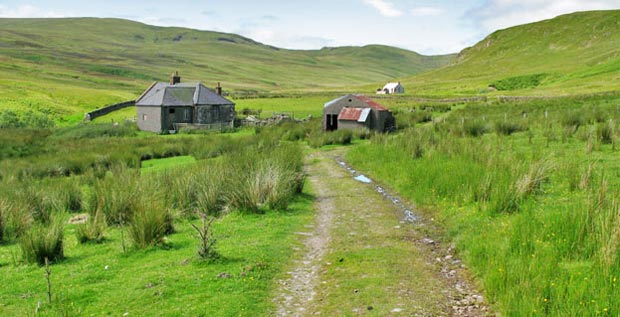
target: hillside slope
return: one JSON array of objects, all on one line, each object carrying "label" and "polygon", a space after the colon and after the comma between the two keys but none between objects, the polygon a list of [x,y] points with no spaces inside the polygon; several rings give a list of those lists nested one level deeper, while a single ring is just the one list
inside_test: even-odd
[{"label": "hillside slope", "polygon": [[[376,82],[383,82],[397,77],[408,76],[445,65],[451,61],[454,55],[431,57],[396,48],[376,45],[361,47],[328,48],[312,51],[285,50],[265,45],[237,35],[180,28],[162,28],[119,19],[72,18],[68,19],[0,19],[0,107],[55,109],[65,114],[115,101],[134,97],[153,80],[165,80],[172,71],[179,70],[184,80],[202,81],[208,84],[223,83],[225,89],[250,92],[257,91],[308,90],[338,89]],[[54,106],[46,107],[50,102]]]},{"label": "hillside slope", "polygon": [[463,50],[458,56],[454,63],[441,69],[403,80],[410,92],[425,94],[474,94],[487,91],[488,85],[495,84],[501,91],[497,94],[560,94],[583,93],[616,90],[620,89],[620,10],[604,11],[579,12],[540,22],[510,28],[495,32],[474,46]]}]

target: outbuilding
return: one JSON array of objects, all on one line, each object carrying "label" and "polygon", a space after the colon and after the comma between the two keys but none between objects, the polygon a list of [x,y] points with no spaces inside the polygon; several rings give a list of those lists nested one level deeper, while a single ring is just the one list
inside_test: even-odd
[{"label": "outbuilding", "polygon": [[155,132],[177,131],[184,127],[195,127],[207,129],[225,129],[234,127],[235,113],[235,104],[222,96],[222,88],[220,84],[213,90],[208,88],[201,83],[182,83],[178,72],[171,75],[170,82],[155,82],[142,94],[136,102],[138,126],[141,130]]},{"label": "outbuilding", "polygon": [[367,129],[382,132],[387,132],[395,130],[395,120],[391,112],[387,108],[365,96],[349,94],[336,99],[329,102],[324,105],[322,126],[324,131],[331,131],[343,129]]},{"label": "outbuilding", "polygon": [[377,94],[404,94],[405,92],[404,86],[399,82],[395,82],[397,83],[388,83],[381,89],[377,89]]}]

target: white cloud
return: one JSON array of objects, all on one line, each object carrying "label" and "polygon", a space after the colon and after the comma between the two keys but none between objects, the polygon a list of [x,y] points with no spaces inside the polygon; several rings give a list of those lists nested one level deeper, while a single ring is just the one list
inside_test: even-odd
[{"label": "white cloud", "polygon": [[393,3],[388,0],[363,0],[366,4],[373,7],[378,10],[380,14],[389,17],[397,17],[403,15],[402,11],[395,8]]},{"label": "white cloud", "polygon": [[14,8],[10,8],[2,5],[0,5],[0,17],[7,18],[52,18],[67,17],[68,15],[61,13],[53,11],[46,11],[34,6],[30,5],[22,5]]},{"label": "white cloud", "polygon": [[480,6],[469,10],[466,17],[469,19],[473,19],[475,23],[485,31],[492,31],[505,28],[516,25],[534,22],[555,17],[559,15],[580,11],[597,10],[616,9],[620,8],[620,2],[617,0],[487,0]]},{"label": "white cloud", "polygon": [[442,9],[433,7],[418,7],[420,8],[415,8],[411,10],[411,15],[419,17],[438,16],[445,12]]}]

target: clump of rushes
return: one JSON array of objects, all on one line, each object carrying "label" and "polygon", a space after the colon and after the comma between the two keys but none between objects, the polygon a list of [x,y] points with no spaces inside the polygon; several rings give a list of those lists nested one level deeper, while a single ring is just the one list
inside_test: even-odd
[{"label": "clump of rushes", "polygon": [[89,216],[87,222],[78,226],[76,231],[77,239],[80,243],[86,243],[91,242],[98,243],[102,243],[105,239],[104,235],[107,228],[106,222],[102,212],[98,208],[94,214]]},{"label": "clump of rushes", "polygon": [[51,224],[35,224],[20,237],[19,241],[19,245],[22,252],[23,260],[29,263],[44,265],[47,258],[50,262],[53,262],[64,259],[63,235],[64,227],[62,220],[55,219],[49,223]]},{"label": "clump of rushes", "polygon": [[156,200],[151,200],[144,198],[142,202],[138,206],[132,216],[128,229],[129,237],[133,243],[134,247],[141,249],[151,246],[157,245],[162,243],[166,233],[172,231],[172,217],[168,210],[162,206],[160,202]]}]

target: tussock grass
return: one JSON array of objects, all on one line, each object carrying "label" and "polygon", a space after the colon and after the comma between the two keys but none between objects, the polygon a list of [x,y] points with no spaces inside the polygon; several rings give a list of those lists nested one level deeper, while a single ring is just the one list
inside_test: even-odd
[{"label": "tussock grass", "polygon": [[[457,110],[441,122],[409,129],[399,135],[372,139],[372,143],[353,148],[347,157],[356,168],[395,187],[400,193],[421,205],[436,210],[431,216],[445,225],[447,238],[455,242],[466,263],[484,284],[488,299],[493,302],[500,313],[513,316],[547,315],[578,316],[612,315],[620,309],[616,275],[620,277],[620,246],[618,242],[619,203],[618,180],[612,176],[620,171],[620,163],[614,141],[619,135],[612,123],[620,119],[617,109],[618,98],[570,99],[531,102],[502,103],[498,105],[473,105]],[[467,121],[516,122],[528,128],[528,133],[499,133],[471,136],[463,132],[463,117]]]},{"label": "tussock grass", "polygon": [[19,245],[22,252],[23,260],[29,263],[36,263],[40,265],[45,265],[46,259],[52,262],[62,260],[64,256],[63,240],[64,234],[64,225],[62,220],[56,219],[48,224],[35,224],[22,235],[19,240]]},{"label": "tussock grass", "polygon": [[172,217],[167,209],[156,199],[145,197],[133,213],[128,230],[129,236],[135,248],[141,249],[163,243],[163,239],[168,232],[173,231],[171,224],[172,222]]},{"label": "tussock grass", "polygon": [[78,225],[76,232],[76,237],[79,243],[83,243],[82,244],[91,242],[98,243],[102,243],[105,239],[105,233],[107,229],[107,225],[103,213],[98,210],[93,214],[95,215],[90,215],[86,223]]}]

